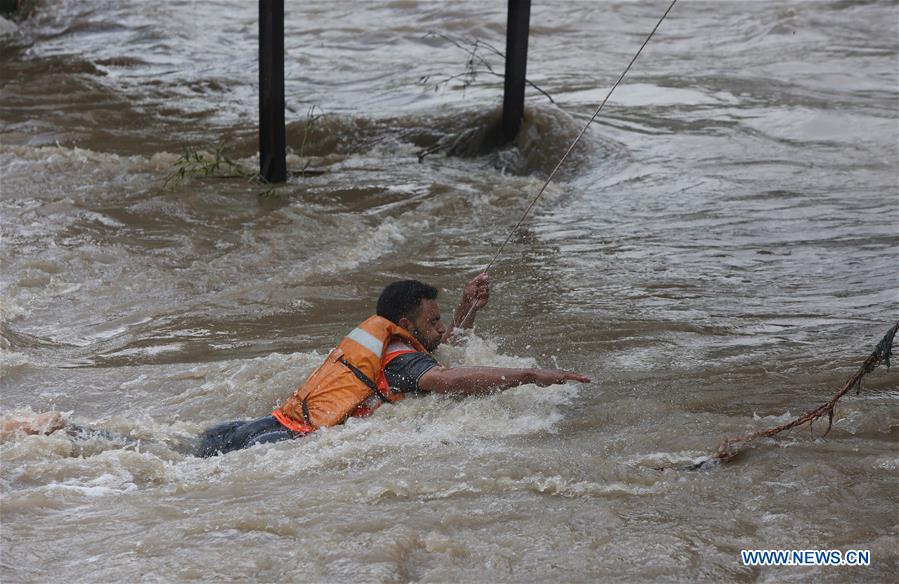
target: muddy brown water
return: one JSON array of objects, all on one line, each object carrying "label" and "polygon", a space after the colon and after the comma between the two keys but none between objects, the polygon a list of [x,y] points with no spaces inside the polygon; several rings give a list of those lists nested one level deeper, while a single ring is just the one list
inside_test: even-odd
[{"label": "muddy brown water", "polygon": [[[499,151],[417,157],[421,150],[459,136],[496,115],[502,80],[483,71],[464,85],[466,54],[439,34],[503,46],[505,2],[287,2],[286,47],[289,165],[325,170],[316,176],[297,175],[269,196],[243,179],[186,180],[162,189],[184,146],[214,151],[218,144],[239,164],[255,167],[256,4],[225,2],[47,1],[0,42],[2,419],[53,408],[75,422],[127,434],[129,442],[64,435],[17,437],[2,443],[2,581],[375,581],[379,582],[706,581],[891,581],[897,573],[899,386],[896,370],[877,369],[859,394],[844,397],[827,440],[801,430],[754,447],[731,466],[704,473],[656,472],[654,466],[689,463],[729,436],[778,423],[822,403],[854,370],[897,317],[899,12],[894,2],[681,2],[496,265],[491,299],[466,347],[441,347],[437,356],[449,365],[561,366],[582,371],[595,379],[592,385],[519,389],[477,399],[418,398],[304,439],[201,460],[184,454],[202,428],[218,421],[262,416],[294,389],[348,329],[370,314],[379,289],[395,278],[415,277],[438,285],[447,314],[465,282],[485,266],[543,180],[666,6],[655,2],[534,2],[528,75],[557,102],[530,90],[523,135]],[[870,567],[746,567],[740,549],[870,549]]]}]

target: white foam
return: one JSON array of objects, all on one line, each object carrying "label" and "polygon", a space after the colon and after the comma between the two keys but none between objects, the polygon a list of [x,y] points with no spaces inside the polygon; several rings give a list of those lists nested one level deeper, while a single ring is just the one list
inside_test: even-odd
[{"label": "white foam", "polygon": [[[86,497],[103,497],[162,482],[192,485],[233,477],[234,473],[290,474],[321,468],[340,468],[393,454],[397,444],[420,451],[435,448],[458,448],[461,443],[473,455],[505,449],[505,439],[554,431],[563,417],[560,408],[578,394],[575,386],[538,387],[527,385],[487,396],[457,399],[434,396],[407,399],[396,405],[385,405],[369,418],[351,420],[341,426],[321,430],[299,442],[259,446],[212,459],[199,459],[179,454],[163,444],[190,443],[206,426],[218,421],[253,418],[266,413],[293,390],[325,357],[321,353],[270,354],[262,357],[189,366],[165,377],[174,383],[192,380],[204,380],[166,403],[188,421],[159,421],[147,412],[127,412],[99,421],[85,423],[145,441],[137,445],[124,445],[99,437],[86,445],[62,433],[46,436],[30,436],[4,451],[4,460],[16,450],[21,464],[29,467],[28,476],[42,476],[50,467],[58,487]],[[516,366],[532,365],[533,358],[499,354],[493,341],[470,334],[465,347],[447,348],[461,365],[488,363]],[[140,374],[120,385],[135,396],[166,381],[147,374]],[[599,489],[583,485],[554,486],[548,483],[540,488],[573,494]],[[452,485],[429,496],[450,496],[471,487],[454,480]],[[418,488],[389,487],[395,495],[421,493]],[[87,457],[60,466],[60,460],[80,451]],[[7,475],[6,481],[20,481]]]},{"label": "white foam", "polygon": [[0,321],[5,322],[10,322],[18,320],[29,315],[29,311],[18,305],[4,293],[0,298]]},{"label": "white foam", "polygon": [[696,464],[702,458],[708,456],[708,452],[694,451],[678,451],[676,452],[657,452],[641,454],[637,454],[624,458],[623,462],[627,464],[638,465],[656,465],[683,464],[686,460]]},{"label": "white foam", "polygon": [[406,242],[406,237],[403,232],[411,228],[401,224],[396,219],[386,218],[373,228],[367,228],[356,219],[346,221],[353,224],[341,226],[340,231],[349,239],[347,243],[339,244],[327,253],[317,255],[312,262],[303,264],[301,269],[292,271],[291,275],[306,281],[310,274],[332,274],[354,269],[393,252]]}]

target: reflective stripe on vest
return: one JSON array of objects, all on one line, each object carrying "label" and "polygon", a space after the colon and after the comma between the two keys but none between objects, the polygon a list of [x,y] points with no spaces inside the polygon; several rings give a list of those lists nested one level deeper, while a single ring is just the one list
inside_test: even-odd
[{"label": "reflective stripe on vest", "polygon": [[374,354],[379,358],[381,357],[383,350],[383,343],[373,335],[362,329],[357,327],[350,332],[345,339],[349,339],[357,343]]}]

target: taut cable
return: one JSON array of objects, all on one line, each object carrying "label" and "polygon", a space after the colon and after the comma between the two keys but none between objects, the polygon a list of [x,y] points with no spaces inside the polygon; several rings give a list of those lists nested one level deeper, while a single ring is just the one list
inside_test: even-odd
[{"label": "taut cable", "polygon": [[[561,158],[509,234],[485,268],[481,273],[488,273],[514,234],[519,228],[556,174],[563,163],[573,150],[591,124],[596,118],[610,97],[629,71],[641,53],[675,5],[678,0],[673,0],[642,44],[589,120],[580,131],[575,139]],[[454,327],[462,324],[468,319],[477,304],[478,297],[476,295],[468,312],[457,324],[454,317]]]}]

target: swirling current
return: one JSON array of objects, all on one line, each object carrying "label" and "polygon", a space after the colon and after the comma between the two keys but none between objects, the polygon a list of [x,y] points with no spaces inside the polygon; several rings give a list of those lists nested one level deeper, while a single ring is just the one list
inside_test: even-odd
[{"label": "swirling current", "polygon": [[[667,6],[667,2],[533,2],[528,63],[529,88],[523,130],[514,143],[488,148],[484,131],[499,115],[502,60],[490,47],[504,47],[506,2],[287,2],[284,26],[289,182],[272,190],[244,178],[178,177],[183,152],[221,152],[242,169],[257,167],[257,5],[251,2],[39,0],[0,27],[0,323],[2,421],[54,409],[75,423],[115,434],[10,436],[0,444],[2,582],[238,581],[301,582],[893,581],[897,572],[898,378],[894,368],[871,372],[859,393],[842,398],[828,438],[803,428],[751,447],[735,462],[705,473],[657,472],[711,453],[722,438],[781,423],[829,399],[899,316],[896,260],[899,249],[899,9],[892,1],[679,2],[496,264],[489,303],[465,346],[438,349],[445,365],[557,366],[582,371],[595,381],[584,386],[522,387],[482,398],[413,398],[307,438],[200,460],[187,454],[204,428],[219,421],[263,416],[293,391],[349,329],[372,313],[379,291],[393,279],[417,278],[437,285],[445,316],[467,281],[483,269],[555,164]],[[741,549],[864,549],[873,557],[868,567],[752,567],[740,563]]]}]

